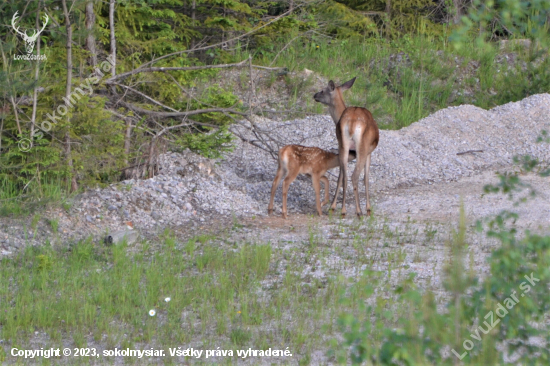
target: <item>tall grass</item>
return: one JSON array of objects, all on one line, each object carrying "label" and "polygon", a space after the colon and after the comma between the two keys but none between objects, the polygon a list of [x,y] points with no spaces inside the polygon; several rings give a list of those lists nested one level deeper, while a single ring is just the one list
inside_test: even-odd
[{"label": "tall grass", "polygon": [[[41,246],[29,247],[12,258],[5,258],[0,261],[0,340],[0,362],[13,361],[7,349],[29,345],[36,332],[41,336],[40,347],[60,347],[63,343],[76,347],[127,347],[131,348],[168,347],[200,343],[202,348],[243,349],[289,348],[295,356],[286,362],[311,364],[311,352],[328,349],[327,341],[337,332],[335,320],[341,311],[357,312],[359,302],[368,294],[368,288],[350,287],[353,282],[368,283],[361,273],[360,266],[372,266],[380,255],[380,240],[390,240],[403,233],[386,233],[377,238],[379,229],[377,220],[371,220],[367,225],[338,223],[340,230],[347,232],[364,231],[371,237],[367,245],[359,236],[352,238],[356,270],[352,279],[342,275],[351,269],[347,266],[327,265],[333,252],[333,243],[322,240],[318,227],[311,226],[309,240],[287,247],[277,248],[268,243],[252,244],[237,244],[224,238],[201,235],[181,244],[167,231],[153,247],[145,241],[130,247],[124,244],[108,247],[87,240],[64,247]],[[352,291],[354,301],[345,303],[341,300],[347,291]],[[390,289],[390,281],[380,281],[385,291]],[[336,251],[348,256],[347,244]],[[396,255],[394,260],[399,267],[404,255]],[[217,361],[234,365],[238,358]],[[326,272],[326,276],[312,276],[319,270]],[[304,277],[304,268],[312,267],[311,272]],[[148,314],[152,308],[157,312],[153,317]],[[69,363],[79,362],[72,358]]]},{"label": "tall grass", "polygon": [[50,178],[44,178],[40,179],[39,176],[33,176],[28,182],[15,181],[4,177],[0,178],[0,216],[16,215],[14,216],[29,214],[38,208],[49,204],[62,202],[64,198],[68,196],[69,189],[66,182],[62,179]]},{"label": "tall grass", "polygon": [[[549,352],[534,345],[525,350],[517,340],[536,336],[547,337],[548,296],[550,249],[549,237],[527,235],[521,240],[515,238],[515,231],[506,229],[503,219],[496,219],[490,233],[503,242],[503,247],[491,255],[491,276],[478,282],[473,262],[466,270],[467,228],[463,215],[457,232],[449,239],[444,278],[447,292],[437,297],[429,288],[419,289],[414,273],[407,274],[411,255],[402,247],[406,243],[423,243],[433,249],[441,239],[440,226],[427,225],[422,235],[409,222],[399,228],[374,218],[365,222],[330,219],[328,238],[316,226],[310,226],[308,235],[290,245],[240,244],[223,238],[203,235],[181,243],[167,231],[154,246],[143,241],[130,247],[124,243],[107,248],[87,240],[65,247],[29,247],[13,258],[0,260],[0,329],[0,362],[14,361],[7,351],[10,347],[29,348],[39,339],[39,347],[160,348],[189,345],[201,349],[245,349],[290,348],[293,359],[271,361],[276,363],[311,364],[331,348],[328,362],[379,364],[390,365],[398,361],[405,364],[458,364],[449,347],[463,353],[463,343],[496,305],[512,293],[531,272],[540,280],[500,324],[483,338],[462,362],[469,365],[496,364],[507,351],[494,345],[501,344],[521,350],[522,357],[532,357],[534,365],[543,364]],[[240,363],[237,357],[213,360],[225,364]],[[82,362],[76,359],[64,359],[69,363]],[[181,362],[167,357],[162,361]],[[157,362],[150,358],[139,362]]]},{"label": "tall grass", "polygon": [[[320,39],[296,40],[279,53],[275,62],[276,66],[287,67],[292,71],[301,71],[306,68],[327,79],[343,82],[355,76],[359,77],[353,88],[346,92],[347,104],[369,108],[382,129],[400,129],[442,108],[466,103],[488,108],[524,98],[530,95],[550,91],[549,59],[546,52],[535,49],[522,49],[511,54],[507,51],[500,51],[496,43],[479,49],[472,40],[471,46],[455,51],[444,39],[417,35],[391,41],[379,38],[332,40]],[[257,56],[259,63],[271,64],[277,53],[263,53]],[[325,113],[321,105],[307,103],[305,113]],[[503,52],[516,59],[514,64],[508,65]]]}]

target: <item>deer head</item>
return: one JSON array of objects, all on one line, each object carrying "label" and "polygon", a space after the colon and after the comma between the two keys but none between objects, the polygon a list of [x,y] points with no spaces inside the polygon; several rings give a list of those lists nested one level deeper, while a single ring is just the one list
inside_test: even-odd
[{"label": "deer head", "polygon": [[49,19],[47,15],[44,15],[44,23],[43,28],[38,31],[33,29],[34,33],[30,36],[25,33],[27,32],[20,32],[18,27],[15,26],[15,22],[18,17],[18,12],[17,10],[12,19],[11,23],[14,30],[20,35],[21,35],[25,43],[25,47],[27,54],[31,54],[34,48],[35,43],[38,37],[42,32],[45,28],[47,24]]},{"label": "deer head", "polygon": [[352,87],[354,83],[356,78],[354,78],[337,87],[334,82],[330,80],[327,87],[322,90],[314,95],[314,100],[321,103],[326,105],[330,105],[334,104],[334,100],[338,98],[338,93],[347,90]]},{"label": "deer head", "polygon": [[338,123],[339,119],[346,107],[343,97],[342,92],[352,87],[354,83],[356,78],[350,80],[339,86],[336,86],[332,80],[329,81],[328,86],[313,96],[314,100],[320,103],[327,105],[329,108],[329,112],[331,115],[335,124]]}]

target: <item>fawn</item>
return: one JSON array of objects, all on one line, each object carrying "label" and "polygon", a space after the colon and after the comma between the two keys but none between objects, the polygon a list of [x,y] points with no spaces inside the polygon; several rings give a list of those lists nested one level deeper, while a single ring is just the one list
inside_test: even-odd
[{"label": "fawn", "polygon": [[[274,196],[281,179],[284,178],[282,192],[283,196],[282,211],[283,218],[287,219],[287,196],[289,185],[294,181],[298,174],[306,174],[312,176],[312,182],[316,197],[316,203],[318,214],[322,215],[321,207],[329,202],[329,183],[328,178],[324,175],[328,170],[340,166],[339,155],[316,147],[308,147],[297,145],[286,145],[279,150],[278,161],[278,169],[272,186],[270,202],[268,208],[268,214],[272,214],[273,208]],[[325,189],[325,201],[320,204],[320,182],[323,182]],[[348,161],[355,159],[355,151],[349,151]]]}]

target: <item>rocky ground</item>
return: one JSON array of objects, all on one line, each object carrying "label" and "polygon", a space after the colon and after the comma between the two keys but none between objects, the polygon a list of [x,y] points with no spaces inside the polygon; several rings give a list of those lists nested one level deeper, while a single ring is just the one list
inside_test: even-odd
[{"label": "rocky ground", "polygon": [[[37,245],[57,240],[68,242],[92,235],[100,241],[107,233],[126,228],[128,222],[145,237],[152,237],[169,226],[184,235],[212,226],[212,222],[228,222],[266,215],[272,181],[278,165],[272,154],[253,145],[259,145],[274,151],[284,144],[292,143],[329,149],[337,147],[333,123],[329,116],[317,115],[285,122],[257,119],[253,125],[246,121],[234,126],[234,132],[248,141],[235,140],[235,149],[222,159],[210,160],[188,151],[182,154],[170,153],[160,156],[160,175],[146,180],[128,180],[103,189],[90,190],[65,203],[63,207],[37,213],[26,221],[3,218],[0,222],[0,253],[7,256],[26,244]],[[393,219],[411,217],[419,221],[434,220],[441,222],[457,217],[459,201],[463,200],[468,214],[473,221],[511,207],[511,202],[502,196],[490,195],[482,196],[482,186],[498,182],[494,172],[520,169],[513,164],[513,156],[527,154],[546,164],[550,161],[550,148],[547,144],[534,142],[544,129],[550,132],[550,94],[540,94],[487,111],[470,105],[443,109],[399,131],[381,131],[380,144],[373,154],[370,180],[375,214]],[[544,178],[531,175],[525,177],[538,191],[537,199],[520,206],[521,218],[517,223],[526,228],[550,226],[550,186]],[[311,214],[315,213],[314,194],[309,177],[296,179],[291,186],[288,198],[290,221],[298,214]],[[332,196],[335,190],[337,173],[337,168],[329,174]],[[348,188],[347,212],[354,213],[354,201]],[[281,191],[279,187],[275,200],[276,215],[280,215]]]},{"label": "rocky ground", "polygon": [[[282,122],[259,118],[252,123],[242,122],[232,127],[236,136],[235,149],[218,160],[206,159],[189,151],[162,155],[159,160],[160,174],[151,179],[123,181],[103,189],[90,190],[67,201],[60,207],[51,208],[24,219],[0,218],[0,256],[12,256],[27,245],[69,245],[90,235],[99,246],[107,235],[131,227],[156,248],[157,236],[169,228],[182,240],[202,232],[217,233],[220,246],[270,242],[275,253],[294,253],[303,286],[337,275],[357,278],[366,267],[384,273],[393,286],[412,271],[416,273],[415,283],[433,291],[441,301],[447,296],[442,286],[444,269],[449,257],[448,242],[458,221],[460,205],[464,204],[468,225],[468,268],[482,277],[488,273],[486,258],[498,243],[473,229],[476,220],[493,217],[504,209],[520,213],[514,224],[520,231],[527,230],[550,234],[550,186],[547,179],[532,173],[525,174],[513,161],[514,156],[527,154],[538,159],[545,168],[550,160],[550,145],[535,142],[543,130],[550,131],[550,94],[540,94],[487,111],[470,105],[443,109],[399,131],[381,131],[380,144],[373,154],[370,179],[374,217],[361,220],[355,218],[352,191],[348,189],[348,216],[343,219],[336,215],[317,218],[310,178],[297,178],[288,191],[289,219],[280,218],[281,188],[275,198],[275,216],[266,216],[271,186],[277,165],[272,153],[285,144],[293,143],[330,149],[337,147],[334,124],[329,116],[319,115]],[[495,172],[519,172],[521,179],[537,192],[535,197],[518,206],[502,194],[483,194],[483,186],[499,182]],[[261,290],[267,293],[284,281],[285,271],[281,269],[261,282]],[[325,349],[317,349],[311,353],[312,364],[327,364]],[[291,261],[285,254],[276,258],[276,267],[285,269]],[[338,173],[336,169],[328,173],[333,196]],[[305,249],[315,246],[322,248],[313,256]],[[43,346],[44,340],[38,335],[30,341]],[[525,191],[517,194],[516,198],[527,195]],[[88,345],[103,347],[89,340]]]}]

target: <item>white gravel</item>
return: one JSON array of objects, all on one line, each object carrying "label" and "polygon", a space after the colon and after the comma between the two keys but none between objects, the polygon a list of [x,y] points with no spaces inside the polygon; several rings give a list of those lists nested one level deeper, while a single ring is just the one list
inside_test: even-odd
[{"label": "white gravel", "polygon": [[[550,94],[542,94],[529,97],[519,102],[509,103],[487,111],[471,105],[445,108],[399,131],[380,130],[380,142],[373,154],[370,178],[371,190],[386,192],[392,189],[450,181],[512,166],[514,155],[530,155],[546,163],[550,162],[550,145],[535,142],[542,130],[550,131]],[[268,205],[271,184],[277,168],[276,161],[267,153],[247,144],[239,143],[234,153],[227,158],[226,168],[234,171],[246,181],[249,195],[263,207]],[[281,123],[263,120],[257,124],[264,130],[268,130],[286,144],[302,144],[326,149],[337,148],[334,123],[329,116],[312,116],[307,118]],[[295,180],[289,191],[289,212],[312,212],[314,194],[310,180]],[[334,170],[331,181],[332,196],[335,190],[337,170]],[[280,206],[282,193],[279,187],[275,203]],[[471,150],[484,151],[456,155]],[[241,126],[237,126],[242,133],[248,132]]]},{"label": "white gravel", "polygon": [[[160,172],[155,178],[139,181],[129,180],[101,189],[89,190],[75,199],[69,211],[60,209],[45,213],[43,218],[56,220],[65,240],[78,239],[91,234],[98,235],[123,228],[128,221],[144,234],[162,231],[167,226],[183,227],[209,224],[212,217],[248,217],[267,214],[271,185],[278,165],[272,155],[248,142],[236,138],[234,151],[215,161],[201,157],[187,150],[184,154],[168,153],[159,158]],[[428,196],[437,199],[438,194],[429,194],[432,186],[435,193],[439,184],[511,167],[513,156],[528,154],[547,164],[550,160],[550,145],[534,143],[542,130],[550,131],[550,94],[539,94],[486,111],[471,104],[443,109],[399,131],[381,131],[379,147],[373,152],[370,180],[371,190],[381,203],[380,207],[385,214],[403,211],[402,200],[388,201],[388,197],[408,187],[426,186],[424,196],[416,194],[411,207],[419,206]],[[334,124],[328,115],[319,115],[283,122],[258,118],[255,123],[262,132],[254,136],[247,121],[232,127],[235,132],[257,144],[269,136],[273,150],[287,144],[299,144],[330,149],[337,147]],[[40,244],[53,235],[52,228],[41,220],[36,231],[25,232],[22,223],[5,219],[0,225],[0,255],[10,253],[26,243]],[[309,178],[299,178],[291,185],[288,197],[289,214],[315,213],[314,194]],[[329,173],[332,197],[336,185],[337,169]],[[279,187],[275,201],[275,213],[280,214],[281,192]],[[353,209],[352,191],[348,190],[349,211]],[[484,151],[457,155],[471,149]]]}]

